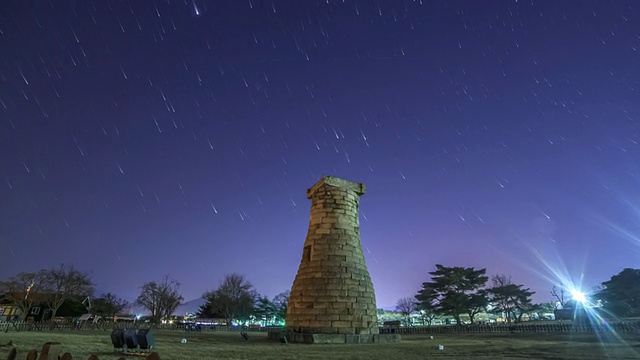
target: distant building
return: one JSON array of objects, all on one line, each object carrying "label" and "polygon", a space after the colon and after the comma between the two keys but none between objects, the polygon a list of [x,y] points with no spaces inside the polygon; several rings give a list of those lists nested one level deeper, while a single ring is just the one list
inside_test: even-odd
[{"label": "distant building", "polygon": [[8,321],[21,317],[21,313],[19,309],[15,306],[9,305],[0,305],[0,321]]},{"label": "distant building", "polygon": [[[28,309],[28,314],[25,320],[32,321],[39,321],[48,320],[51,316],[51,310],[45,306],[39,305],[35,305]],[[0,321],[11,321],[20,320],[23,318],[22,311],[16,306],[4,304],[0,306]]]}]

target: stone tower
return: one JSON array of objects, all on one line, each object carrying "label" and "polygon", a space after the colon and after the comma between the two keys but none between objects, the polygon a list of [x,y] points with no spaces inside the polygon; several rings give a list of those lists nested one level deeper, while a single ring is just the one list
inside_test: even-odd
[{"label": "stone tower", "polygon": [[307,191],[307,198],[312,199],[309,227],[303,250],[301,262],[291,290],[286,319],[286,326],[291,335],[303,334],[293,341],[316,342],[374,342],[379,337],[378,330],[375,295],[372,282],[365,263],[359,233],[359,197],[365,193],[365,185],[329,176],[324,176]]}]

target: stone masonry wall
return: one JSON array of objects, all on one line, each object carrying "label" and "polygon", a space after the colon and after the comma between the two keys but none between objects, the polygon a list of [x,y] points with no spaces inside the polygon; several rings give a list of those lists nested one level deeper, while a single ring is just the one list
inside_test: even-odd
[{"label": "stone masonry wall", "polygon": [[378,330],[375,295],[372,282],[364,260],[359,234],[359,198],[365,191],[364,185],[333,177],[325,176],[307,191],[307,197],[312,200],[309,228],[303,250],[302,260],[291,290],[286,321],[287,328],[293,332],[313,334],[377,334]]}]

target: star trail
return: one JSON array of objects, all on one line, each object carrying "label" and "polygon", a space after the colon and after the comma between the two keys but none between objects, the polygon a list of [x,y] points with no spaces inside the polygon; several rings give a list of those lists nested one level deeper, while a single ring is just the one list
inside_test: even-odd
[{"label": "star trail", "polygon": [[361,199],[361,239],[379,307],[391,307],[399,297],[413,296],[437,264],[486,268],[488,274],[505,274],[537,292],[536,301],[551,301],[549,291],[557,282],[549,263],[592,288],[627,267],[638,267],[640,248],[640,14],[635,1],[256,1],[7,1],[0,3],[0,267],[2,278],[67,262],[91,273],[98,290],[134,299],[140,285],[168,274],[182,283],[184,299],[192,299],[217,286],[225,273],[243,273],[262,294],[273,296],[292,287],[310,217],[306,189],[325,174],[365,183],[368,191]]}]

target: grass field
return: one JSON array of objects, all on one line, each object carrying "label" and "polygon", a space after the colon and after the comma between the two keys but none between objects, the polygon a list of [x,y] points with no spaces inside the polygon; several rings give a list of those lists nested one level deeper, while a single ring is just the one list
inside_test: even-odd
[{"label": "grass field", "polygon": [[[430,358],[477,359],[640,359],[640,334],[627,334],[622,338],[608,337],[602,341],[595,334],[523,334],[458,334],[435,336],[431,340],[428,335],[404,335],[400,343],[386,344],[326,345],[284,344],[267,340],[265,333],[250,333],[250,338],[247,342],[236,332],[216,332],[196,333],[160,331],[155,333],[155,349],[163,360],[176,359],[302,359],[360,359],[365,360],[388,359],[426,359]],[[97,354],[102,359],[115,360],[120,356],[113,352],[109,331],[44,332],[16,332],[0,333],[0,344],[6,344],[10,339],[18,349],[20,360],[24,359],[31,348],[39,349],[44,342],[55,341],[62,343],[63,351],[70,351],[76,359],[84,360],[91,354]],[[10,349],[6,347],[0,347],[0,359],[5,359]],[[179,341],[183,338],[189,340],[185,345]],[[444,346],[444,351],[437,350],[440,344]],[[141,357],[128,356],[133,359]]]}]

